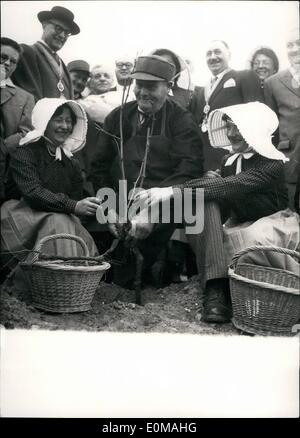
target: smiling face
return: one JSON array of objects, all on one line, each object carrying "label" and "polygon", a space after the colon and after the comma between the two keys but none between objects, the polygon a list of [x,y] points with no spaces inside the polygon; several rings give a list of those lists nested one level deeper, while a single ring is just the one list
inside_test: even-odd
[{"label": "smiling face", "polygon": [[112,73],[105,68],[106,67],[100,67],[100,66],[94,68],[91,73],[91,78],[89,84],[89,88],[91,89],[91,93],[94,94],[100,94],[104,93],[108,91],[112,88],[114,80]]},{"label": "smiling face", "polygon": [[42,23],[43,29],[43,33],[42,38],[55,53],[62,48],[70,35],[70,30],[64,22],[56,18]]},{"label": "smiling face", "polygon": [[139,108],[146,113],[154,113],[158,112],[166,101],[169,89],[167,82],[163,81],[154,81],[136,80],[134,91]]},{"label": "smiling face", "polygon": [[254,58],[252,67],[253,69],[261,80],[264,80],[275,73],[276,72],[273,60],[269,57],[261,53],[258,53]]},{"label": "smiling face", "polygon": [[67,107],[63,107],[61,111],[59,107],[57,111],[56,109],[56,114],[53,115],[48,124],[45,132],[45,136],[50,140],[57,145],[61,145],[69,137],[73,130],[74,122],[74,117],[72,117],[71,110]]},{"label": "smiling face", "polygon": [[89,77],[89,73],[85,71],[78,70],[74,70],[70,72],[70,76],[73,84],[74,92],[75,99],[79,98],[81,93],[82,93],[86,86]]},{"label": "smiling face", "polygon": [[227,132],[226,133],[229,140],[232,146],[232,148],[233,152],[237,153],[244,152],[249,148],[249,146],[243,137],[238,129],[237,125],[233,123],[232,119],[227,119],[226,122],[226,128]]},{"label": "smiling face", "polygon": [[124,58],[120,58],[120,59],[116,61],[116,65],[115,72],[117,80],[120,85],[123,85],[129,81],[130,81],[130,75],[134,67],[132,62],[128,59]]},{"label": "smiling face", "polygon": [[16,69],[18,61],[20,56],[18,51],[12,47],[7,45],[1,45],[1,68],[4,73],[6,79],[10,77]]},{"label": "smiling face", "polygon": [[224,44],[222,41],[213,41],[209,46],[206,55],[207,64],[211,72],[215,76],[219,74],[228,68],[230,57],[230,52],[228,48]]}]

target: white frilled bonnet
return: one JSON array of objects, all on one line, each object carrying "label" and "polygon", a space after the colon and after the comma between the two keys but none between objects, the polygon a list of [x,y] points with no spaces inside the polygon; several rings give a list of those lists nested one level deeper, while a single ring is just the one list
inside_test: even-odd
[{"label": "white frilled bonnet", "polygon": [[230,106],[212,111],[209,116],[208,121],[208,134],[211,145],[216,148],[225,148],[231,150],[231,144],[227,136],[226,123],[222,118],[225,113],[236,125],[244,139],[251,148],[260,155],[270,159],[281,160],[285,162],[290,160],[273,145],[271,139],[274,132],[278,126],[278,119],[274,111],[264,104],[259,102],[250,102],[248,103]]},{"label": "white frilled bonnet", "polygon": [[43,98],[36,103],[32,113],[32,124],[34,129],[26,134],[20,141],[20,145],[25,145],[39,140],[44,134],[49,122],[58,107],[67,104],[75,114],[76,118],[76,122],[72,132],[65,142],[56,149],[56,159],[61,159],[61,148],[63,149],[65,154],[70,158],[74,153],[80,151],[84,146],[86,141],[87,127],[87,116],[82,106],[75,101],[58,98]]}]

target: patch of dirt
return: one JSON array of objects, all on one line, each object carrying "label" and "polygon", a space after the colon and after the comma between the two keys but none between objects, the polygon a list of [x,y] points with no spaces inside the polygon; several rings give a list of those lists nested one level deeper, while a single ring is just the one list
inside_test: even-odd
[{"label": "patch of dirt", "polygon": [[222,334],[231,335],[239,333],[231,323],[225,324],[208,324],[201,321],[202,301],[202,295],[198,282],[197,275],[185,283],[175,284],[159,289],[147,288],[142,291],[142,305],[135,304],[135,291],[124,289],[114,284],[101,282],[97,290],[90,310],[85,312],[62,314],[55,314],[41,311],[33,307],[29,295],[14,288],[7,280],[1,287],[1,324],[5,327],[11,329],[15,328],[61,330],[115,331],[126,332],[160,332],[198,334]]}]

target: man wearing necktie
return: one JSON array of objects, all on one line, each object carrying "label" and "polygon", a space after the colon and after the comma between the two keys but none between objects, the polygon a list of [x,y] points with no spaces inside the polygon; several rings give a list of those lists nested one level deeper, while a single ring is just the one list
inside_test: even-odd
[{"label": "man wearing necktie", "polygon": [[38,18],[43,28],[42,39],[30,46],[22,43],[23,54],[22,58],[13,76],[14,82],[19,86],[34,95],[36,101],[43,98],[63,97],[67,99],[74,99],[73,88],[70,76],[66,66],[57,53],[65,44],[70,35],[75,35],[79,33],[80,29],[74,21],[74,16],[72,12],[65,8],[58,6],[54,6],[51,11],[42,11],[38,13]]},{"label": "man wearing necktie", "polygon": [[[124,157],[123,161],[128,191],[134,187],[150,188],[155,187],[166,187],[172,184],[179,184],[203,174],[202,147],[197,126],[189,112],[167,97],[175,72],[175,66],[156,54],[138,58],[131,79],[135,79],[134,90],[136,100],[125,104],[122,109],[118,107],[105,118],[103,137],[97,146],[97,154],[92,164],[91,177],[96,193],[100,188],[111,187],[118,193],[119,181],[122,177],[120,170],[120,161],[118,151],[120,147],[120,138],[123,138]],[[170,223],[159,226],[144,242],[140,242],[140,250],[151,267],[160,251],[168,241],[177,225]]]},{"label": "man wearing necktie", "polygon": [[230,68],[230,63],[231,53],[229,47],[225,41],[217,40],[213,40],[209,45],[206,52],[206,57],[207,65],[213,75],[205,87],[197,88],[197,92],[193,93],[190,109],[196,120],[199,125],[200,133],[203,145],[204,161],[204,168],[206,171],[219,169],[225,151],[211,149],[207,131],[207,123],[210,112],[218,108],[255,101],[259,101],[263,102],[263,94],[260,85],[260,81],[254,72],[249,70],[237,71]]}]

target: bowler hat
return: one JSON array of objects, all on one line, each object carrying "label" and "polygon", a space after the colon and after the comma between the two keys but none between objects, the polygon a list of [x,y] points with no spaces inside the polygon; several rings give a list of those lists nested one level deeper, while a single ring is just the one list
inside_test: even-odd
[{"label": "bowler hat", "polygon": [[90,74],[90,67],[88,63],[86,61],[82,60],[75,60],[68,63],[67,68],[69,72],[74,71],[82,71],[87,73]]},{"label": "bowler hat", "polygon": [[132,78],[140,80],[157,81],[165,81],[170,82],[174,78],[175,72],[175,66],[167,61],[161,57],[157,55],[150,55],[144,56],[138,58],[133,72],[131,75]]},{"label": "bowler hat", "polygon": [[41,23],[50,19],[55,18],[59,19],[60,20],[66,24],[70,29],[71,34],[74,35],[79,34],[80,30],[79,26],[74,22],[74,15],[71,11],[66,8],[58,6],[54,6],[51,10],[52,11],[42,11],[37,14],[38,18]]}]

